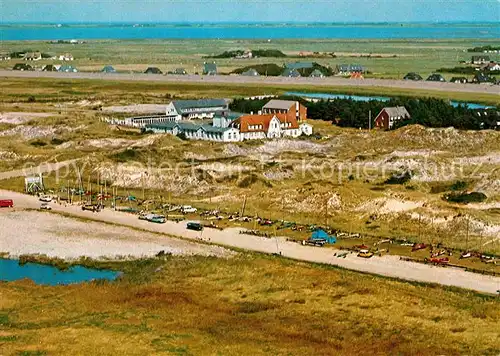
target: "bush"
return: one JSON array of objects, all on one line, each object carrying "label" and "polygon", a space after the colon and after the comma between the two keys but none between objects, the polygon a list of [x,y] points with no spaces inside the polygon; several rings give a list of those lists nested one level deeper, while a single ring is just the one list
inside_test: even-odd
[{"label": "bush", "polygon": [[122,151],[115,154],[109,156],[111,159],[117,162],[122,163],[137,159],[139,158],[140,154],[137,150],[133,149],[127,149]]},{"label": "bush", "polygon": [[385,184],[404,184],[409,181],[410,181],[412,177],[412,173],[410,171],[406,171],[401,173],[396,173],[394,174],[383,183]]},{"label": "bush", "polygon": [[53,145],[59,145],[67,141],[62,139],[55,137],[53,138],[52,139],[50,143]]},{"label": "bush", "polygon": [[446,201],[458,203],[463,204],[484,202],[487,198],[487,197],[484,193],[478,192],[473,192],[469,193],[465,192],[459,193],[453,192],[448,194],[447,194],[443,197]]},{"label": "bush", "polygon": [[33,96],[29,96],[27,100],[28,103],[31,103],[36,102],[36,98]]},{"label": "bush", "polygon": [[36,139],[38,140],[35,140],[31,142],[30,141],[30,145],[34,146],[35,147],[43,147],[47,145],[47,142],[46,142],[42,140]]}]

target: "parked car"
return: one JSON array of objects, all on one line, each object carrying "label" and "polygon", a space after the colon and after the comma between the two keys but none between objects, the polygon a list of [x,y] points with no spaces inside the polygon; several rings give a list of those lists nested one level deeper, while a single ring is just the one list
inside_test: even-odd
[{"label": "parked car", "polygon": [[48,195],[43,195],[39,197],[39,201],[46,202],[50,202],[52,201],[52,197]]},{"label": "parked car", "polygon": [[196,222],[188,222],[187,225],[187,229],[192,230],[198,231],[202,231],[203,230],[203,226],[200,223]]},{"label": "parked car", "polygon": [[43,210],[52,210],[51,206],[46,202],[44,202],[40,205],[40,209]]},{"label": "parked car", "polygon": [[97,205],[87,204],[82,206],[82,210],[85,211],[99,212],[100,211],[100,207]]},{"label": "parked car", "polygon": [[364,249],[363,249],[361,250],[360,250],[357,256],[359,257],[366,258],[371,258],[374,254],[368,250]]},{"label": "parked car", "polygon": [[182,213],[186,214],[189,213],[196,213],[197,211],[197,209],[189,205],[186,205],[181,208]]}]

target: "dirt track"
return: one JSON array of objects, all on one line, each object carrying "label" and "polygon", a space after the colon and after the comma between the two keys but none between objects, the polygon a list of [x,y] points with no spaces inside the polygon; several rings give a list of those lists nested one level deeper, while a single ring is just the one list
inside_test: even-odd
[{"label": "dirt track", "polygon": [[414,90],[421,90],[455,92],[465,92],[491,94],[500,94],[500,86],[487,84],[460,84],[445,82],[408,81],[398,80],[373,79],[353,80],[335,77],[321,78],[299,78],[277,77],[256,77],[234,76],[208,76],[188,75],[182,76],[170,75],[166,76],[162,75],[146,74],[137,73],[133,74],[109,73],[89,73],[85,72],[71,73],[28,71],[12,71],[0,70],[0,77],[41,78],[74,79],[112,80],[119,81],[146,81],[178,83],[232,84],[264,85],[313,86],[368,87],[375,87],[396,88]]},{"label": "dirt track", "polygon": [[[139,220],[133,215],[113,211],[108,209],[98,213],[83,211],[77,206],[67,206],[52,204],[54,211],[67,213],[72,215],[121,225],[134,227],[149,231],[163,233],[190,239],[208,241],[227,246],[266,253],[279,253],[286,257],[299,260],[335,265],[349,269],[403,279],[459,287],[494,294],[500,289],[500,278],[491,276],[476,274],[453,268],[447,268],[402,261],[396,256],[374,257],[370,259],[361,259],[350,253],[345,259],[332,256],[335,251],[329,248],[319,248],[302,246],[293,242],[287,242],[285,238],[271,239],[241,234],[239,228],[233,228],[222,231],[211,229],[206,229],[201,232],[186,230],[185,223],[168,222],[164,224],[155,224]],[[37,208],[39,204],[37,198],[14,192],[0,190],[0,197],[13,199],[17,208]],[[43,244],[37,234],[32,234],[25,244]],[[7,246],[5,233],[0,238],[0,251],[6,251],[2,247]],[[100,245],[88,242],[87,249],[100,249]],[[32,251],[32,246],[26,246]]]}]

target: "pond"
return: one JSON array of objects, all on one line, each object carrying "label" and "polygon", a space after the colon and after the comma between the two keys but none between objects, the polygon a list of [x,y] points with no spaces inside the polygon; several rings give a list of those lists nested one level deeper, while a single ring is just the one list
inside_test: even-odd
[{"label": "pond", "polygon": [[109,270],[102,270],[92,269],[81,266],[74,266],[62,271],[52,266],[34,263],[27,263],[21,266],[18,260],[4,259],[0,259],[0,281],[13,281],[27,278],[40,285],[65,285],[91,281],[96,280],[115,280],[121,273]]},{"label": "pond", "polygon": [[[290,92],[289,92],[286,92],[285,95],[302,97],[316,99],[351,99],[357,101],[368,101],[372,100],[383,101],[383,102],[388,101],[392,98],[388,97],[378,96],[365,96],[357,95],[339,94],[317,93]],[[450,105],[456,107],[461,104],[465,104],[470,109],[484,109],[493,108],[493,106],[489,106],[481,104],[475,103],[466,103],[462,102],[450,101]]]}]

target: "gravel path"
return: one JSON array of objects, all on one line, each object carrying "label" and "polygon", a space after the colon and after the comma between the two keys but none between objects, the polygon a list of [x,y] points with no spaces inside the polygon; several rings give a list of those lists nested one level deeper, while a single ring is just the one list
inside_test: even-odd
[{"label": "gravel path", "polygon": [[109,80],[171,82],[184,83],[230,84],[285,85],[335,86],[356,87],[383,87],[407,89],[415,89],[436,91],[457,92],[467,92],[493,94],[500,94],[500,86],[496,85],[484,84],[479,85],[473,84],[461,84],[445,82],[410,81],[398,80],[374,79],[354,80],[336,77],[314,78],[263,77],[251,77],[227,75],[223,76],[209,76],[187,75],[182,76],[170,75],[166,76],[162,75],[146,74],[137,73],[133,74],[119,73],[90,73],[86,72],[72,73],[28,71],[14,71],[0,70],[0,77],[48,78],[69,79],[86,79]]},{"label": "gravel path", "polygon": [[[185,223],[168,222],[164,224],[154,224],[144,221],[138,220],[136,216],[109,210],[105,210],[99,213],[83,211],[77,206],[65,206],[52,204],[54,211],[64,212],[74,215],[114,223],[125,226],[131,226],[154,232],[165,233],[190,239],[210,241],[219,244],[249,250],[267,253],[274,253],[279,252],[284,256],[299,260],[329,264],[343,267],[349,269],[403,279],[424,282],[453,286],[494,294],[500,289],[500,278],[486,275],[475,274],[458,269],[438,267],[434,266],[402,261],[396,256],[373,257],[369,259],[358,258],[353,254],[348,255],[345,259],[334,257],[332,249],[303,246],[296,243],[286,241],[283,237],[276,239],[270,239],[242,234],[239,233],[240,229],[236,228],[227,229],[223,231],[207,229],[201,232],[186,230]],[[17,208],[36,208],[40,205],[36,198],[18,193],[0,190],[0,197],[13,199]],[[20,222],[10,228],[14,231],[7,237],[3,232],[0,236],[0,251],[5,250],[4,246],[11,239],[19,238],[18,229],[24,224]],[[93,250],[101,250],[100,244],[95,242],[82,247],[82,252],[88,253]],[[37,234],[31,234],[28,239],[35,240],[35,244],[43,244]],[[64,255],[64,246],[60,252]],[[26,214],[20,212],[16,214]]]}]

